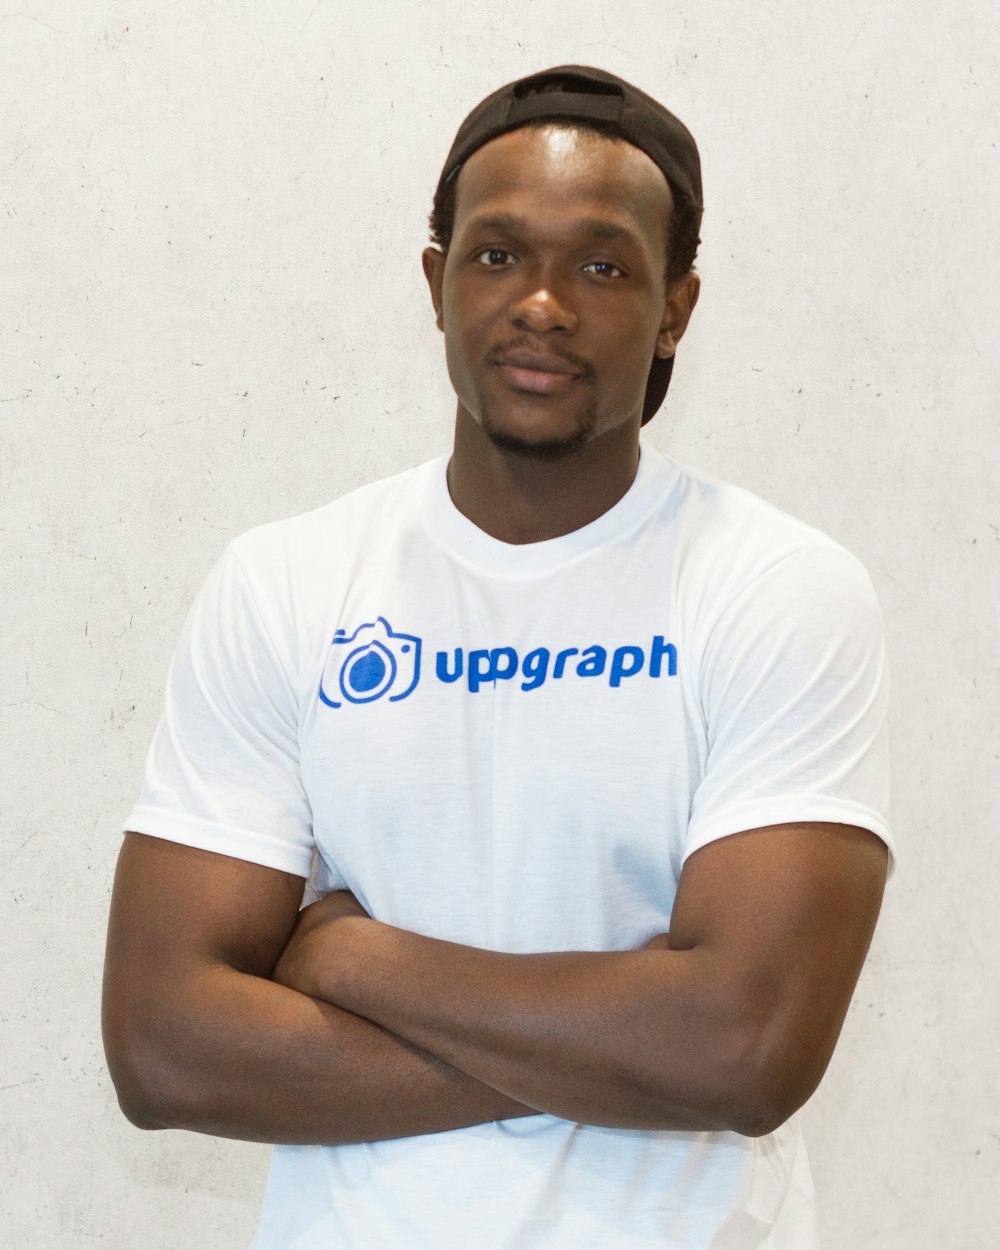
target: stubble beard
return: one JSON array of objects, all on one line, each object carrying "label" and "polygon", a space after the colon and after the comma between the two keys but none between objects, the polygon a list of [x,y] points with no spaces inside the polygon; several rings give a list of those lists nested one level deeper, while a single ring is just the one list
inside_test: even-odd
[{"label": "stubble beard", "polygon": [[575,430],[565,436],[534,439],[513,433],[501,427],[495,419],[489,402],[483,401],[480,408],[479,424],[493,446],[506,453],[525,459],[550,462],[560,460],[579,452],[591,439],[596,422],[596,410],[592,405],[580,416]]}]

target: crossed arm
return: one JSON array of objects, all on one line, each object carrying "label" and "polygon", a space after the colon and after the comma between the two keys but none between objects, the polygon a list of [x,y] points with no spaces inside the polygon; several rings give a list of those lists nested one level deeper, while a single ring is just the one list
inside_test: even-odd
[{"label": "crossed arm", "polygon": [[142,835],[128,834],[116,878],[106,965],[104,1027],[109,1063],[125,1113],[142,1127],[179,1127],[254,1140],[333,1144],[426,1133],[538,1111],[612,1127],[768,1132],[810,1096],[828,1063],[875,925],[885,880],[886,848],[872,833],[845,825],[773,826],[727,837],[694,853],[684,866],[667,938],[628,952],[504,955],[424,937],[369,919],[348,893],[334,894],[298,914],[302,879]]}]

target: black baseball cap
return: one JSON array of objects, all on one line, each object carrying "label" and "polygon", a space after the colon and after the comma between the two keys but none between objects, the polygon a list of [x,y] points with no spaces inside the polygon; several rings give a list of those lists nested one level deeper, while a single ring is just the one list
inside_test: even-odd
[{"label": "black baseball cap", "polygon": [[[703,209],[700,161],[694,138],[683,123],[652,97],[610,72],[587,66],[565,65],[536,73],[501,87],[478,104],[461,124],[438,182],[438,194],[457,177],[466,159],[490,140],[533,121],[562,119],[599,122],[648,155],[665,175],[675,199],[685,202],[696,215],[699,228]],[[674,360],[654,357],[648,379],[642,417],[643,425],[659,410],[669,384]]]}]

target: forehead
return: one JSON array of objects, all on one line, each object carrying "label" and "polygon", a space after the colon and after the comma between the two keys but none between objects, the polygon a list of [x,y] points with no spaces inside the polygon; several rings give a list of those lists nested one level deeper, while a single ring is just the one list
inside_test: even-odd
[{"label": "forehead", "polygon": [[574,218],[603,219],[626,227],[658,250],[662,249],[673,202],[670,188],[662,171],[642,150],[625,141],[588,131],[573,130],[557,124],[515,130],[488,142],[470,157],[458,176],[455,227],[456,234],[466,223],[483,216],[507,215],[541,223],[557,219],[570,224]]}]

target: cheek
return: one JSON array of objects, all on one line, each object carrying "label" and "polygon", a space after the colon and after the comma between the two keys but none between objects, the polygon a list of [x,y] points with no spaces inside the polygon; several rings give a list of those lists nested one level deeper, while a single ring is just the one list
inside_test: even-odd
[{"label": "cheek", "polygon": [[449,370],[453,374],[470,375],[480,367],[484,356],[495,339],[495,331],[488,315],[484,315],[483,310],[471,307],[459,298],[453,297],[443,305],[443,324],[446,354]]},{"label": "cheek", "polygon": [[475,339],[470,340],[467,334],[467,327],[463,325],[461,331],[453,321],[445,320],[445,353],[447,370],[453,388],[460,399],[467,402],[472,402],[477,388],[477,361]]},{"label": "cheek", "polygon": [[646,358],[652,359],[656,343],[656,332],[651,333],[648,320],[623,316],[607,321],[601,340],[603,354],[606,360],[617,362],[618,367],[611,371],[619,381],[624,381],[635,369],[641,367]]}]

